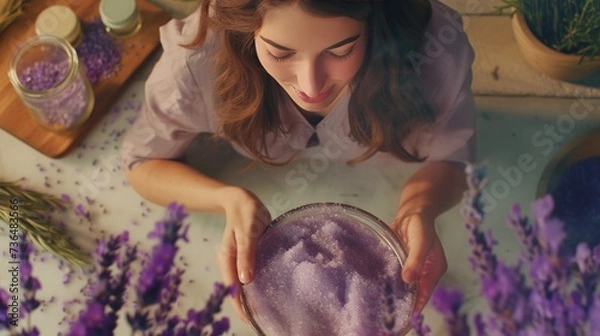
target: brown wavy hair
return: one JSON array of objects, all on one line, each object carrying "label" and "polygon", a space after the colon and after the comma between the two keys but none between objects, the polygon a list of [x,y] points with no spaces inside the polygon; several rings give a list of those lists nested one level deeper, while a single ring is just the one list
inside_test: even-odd
[{"label": "brown wavy hair", "polygon": [[426,102],[419,79],[407,56],[410,51],[420,50],[424,41],[424,33],[431,16],[431,3],[427,0],[204,0],[201,9],[200,27],[195,39],[185,46],[190,47],[203,45],[209,31],[216,33],[219,44],[214,59],[215,73],[214,92],[220,131],[227,139],[240,145],[261,162],[277,165],[282,164],[269,157],[266,144],[266,135],[270,132],[283,134],[288,131],[281,124],[278,109],[278,97],[285,93],[263,68],[259,62],[254,45],[254,34],[261,26],[264,15],[270,8],[295,3],[309,13],[324,17],[348,17],[366,23],[368,28],[368,46],[364,61],[351,84],[352,92],[349,105],[350,138],[366,147],[365,153],[347,163],[353,164],[367,159],[379,151],[390,153],[401,160],[409,162],[419,162],[424,160],[419,154],[406,148],[403,143],[407,136],[417,127],[432,123],[435,119],[435,114]]}]

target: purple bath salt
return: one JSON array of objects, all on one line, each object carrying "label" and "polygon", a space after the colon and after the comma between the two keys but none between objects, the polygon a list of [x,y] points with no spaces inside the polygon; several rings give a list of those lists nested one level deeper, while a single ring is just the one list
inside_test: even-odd
[{"label": "purple bath salt", "polygon": [[66,62],[57,63],[40,61],[35,63],[31,66],[24,69],[20,75],[20,79],[23,86],[32,91],[43,91],[52,88],[65,79],[68,71],[68,63]]},{"label": "purple bath salt", "polygon": [[317,210],[308,215],[269,228],[261,238],[257,250],[255,279],[249,284],[243,286],[244,299],[258,330],[268,336],[342,335],[347,336],[357,335],[401,334],[409,320],[414,304],[414,291],[400,279],[401,265],[395,252],[369,228],[360,223],[356,218],[337,211]]},{"label": "purple bath salt", "polygon": [[[41,92],[46,91],[38,98],[30,97],[24,98],[27,104],[34,112],[37,118],[46,126],[53,129],[65,129],[74,125],[83,119],[90,112],[94,98],[91,89],[82,76],[76,76],[72,82],[65,82],[69,66],[69,64],[67,60],[57,63],[45,61],[36,62],[29,67],[24,69],[20,75],[20,80],[27,89]],[[55,87],[57,92],[51,92]]]},{"label": "purple bath salt", "polygon": [[97,83],[102,78],[111,76],[117,71],[121,61],[121,51],[122,47],[111,35],[106,32],[104,25],[98,17],[90,22],[82,23],[83,37],[83,41],[76,49],[79,57],[84,67],[87,77],[92,84]]}]

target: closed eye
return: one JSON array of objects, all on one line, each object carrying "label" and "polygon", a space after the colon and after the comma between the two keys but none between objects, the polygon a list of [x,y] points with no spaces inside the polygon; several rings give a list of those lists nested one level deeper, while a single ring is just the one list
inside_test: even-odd
[{"label": "closed eye", "polygon": [[354,46],[356,45],[353,45],[347,52],[343,54],[339,54],[331,52],[328,53],[337,59],[342,60],[348,58],[352,56],[354,51]]},{"label": "closed eye", "polygon": [[[353,46],[346,53],[342,54],[334,53],[330,51],[326,52],[330,55],[336,59],[341,60],[347,59],[353,55],[355,49],[353,44]],[[277,56],[266,50],[267,56],[272,60],[276,62],[282,62],[292,57],[292,56],[296,54],[294,53],[287,54],[283,56]]]},{"label": "closed eye", "polygon": [[266,52],[269,58],[274,61],[277,62],[282,62],[288,59],[294,55],[294,53],[292,53],[282,56],[276,56],[267,50]]}]

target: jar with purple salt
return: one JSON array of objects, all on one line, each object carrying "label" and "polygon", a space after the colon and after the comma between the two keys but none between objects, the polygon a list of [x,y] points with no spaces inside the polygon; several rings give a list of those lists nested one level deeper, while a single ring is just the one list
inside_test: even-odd
[{"label": "jar with purple salt", "polygon": [[276,218],[259,240],[256,257],[256,274],[253,281],[241,288],[242,305],[254,329],[259,335],[272,336],[290,336],[325,335],[329,336],[404,335],[409,331],[409,320],[414,308],[416,293],[416,286],[402,282],[400,275],[403,262],[406,257],[405,251],[396,236],[386,224],[366,211],[349,205],[333,203],[315,203],[296,208]]},{"label": "jar with purple salt", "polygon": [[47,35],[33,36],[21,45],[12,56],[9,71],[9,78],[15,90],[27,107],[30,114],[40,125],[52,131],[61,132],[68,131],[83,123],[90,116],[94,106],[94,93],[90,83],[86,76],[83,68],[80,64],[76,51],[67,41],[59,37]]}]

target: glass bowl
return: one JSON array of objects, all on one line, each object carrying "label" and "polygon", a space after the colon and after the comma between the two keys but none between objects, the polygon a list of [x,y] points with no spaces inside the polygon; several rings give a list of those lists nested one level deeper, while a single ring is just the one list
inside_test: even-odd
[{"label": "glass bowl", "polygon": [[405,250],[393,231],[382,221],[372,214],[353,206],[336,203],[316,203],[305,205],[286,212],[274,220],[258,241],[256,260],[256,274],[252,282],[241,287],[242,307],[252,326],[259,335],[269,336],[344,335],[404,335],[410,330],[408,323],[414,308],[416,289],[415,284],[405,284],[399,276],[406,256]]}]

